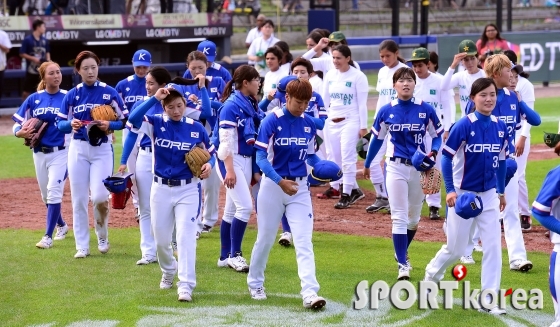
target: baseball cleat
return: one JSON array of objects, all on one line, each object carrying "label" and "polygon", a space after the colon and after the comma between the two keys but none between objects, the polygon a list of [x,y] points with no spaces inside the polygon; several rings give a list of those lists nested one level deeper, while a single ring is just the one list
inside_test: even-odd
[{"label": "baseball cleat", "polygon": [[200,239],[201,233],[202,232],[197,231],[196,234],[196,240]]},{"label": "baseball cleat", "polygon": [[245,259],[245,258],[242,257],[241,253],[238,253],[235,257],[231,258],[229,258],[228,263],[229,267],[230,267],[238,272],[243,272],[248,273],[249,269],[249,267]]},{"label": "baseball cleat", "polygon": [[74,254],[74,258],[85,258],[90,255],[89,249],[79,249],[75,255]]},{"label": "baseball cleat", "polygon": [[521,215],[520,220],[521,218],[521,228],[523,232],[530,231],[532,226],[531,221],[531,217],[527,215]]},{"label": "baseball cleat", "polygon": [[278,243],[283,246],[287,247],[291,246],[292,242],[292,236],[291,232],[283,232],[280,236]]},{"label": "baseball cleat", "polygon": [[439,208],[434,206],[430,206],[429,209],[429,219],[432,220],[438,220],[441,218],[439,212]]},{"label": "baseball cleat", "polygon": [[46,235],[42,237],[42,238],[36,245],[37,248],[44,249],[48,249],[52,247],[53,245],[53,240],[47,235]]},{"label": "baseball cleat", "polygon": [[201,232],[204,233],[209,233],[212,229],[212,227],[207,225],[204,225]]},{"label": "baseball cleat", "polygon": [[109,243],[106,239],[100,238],[98,240],[98,249],[102,254],[106,254],[109,250],[110,246],[109,247]]},{"label": "baseball cleat", "polygon": [[472,255],[467,255],[469,256],[463,256],[460,258],[460,262],[464,264],[475,264],[475,260],[473,259]]},{"label": "baseball cleat", "polygon": [[388,198],[382,197],[377,197],[375,202],[371,205],[366,208],[366,211],[369,213],[377,212],[383,209],[390,211],[390,207],[389,203]]},{"label": "baseball cleat", "polygon": [[178,293],[178,301],[183,302],[190,302],[192,301],[192,297],[190,293],[185,291],[183,291]]},{"label": "baseball cleat", "polygon": [[266,300],[267,298],[264,287],[261,287],[254,289],[250,287],[248,288],[251,295],[252,299],[257,300]]},{"label": "baseball cleat", "polygon": [[365,196],[365,194],[358,188],[351,190],[350,199],[350,204],[354,204],[355,203],[359,200],[364,198]]},{"label": "baseball cleat", "polygon": [[477,244],[475,245],[474,246],[474,251],[479,252],[483,252],[483,249],[481,245]]},{"label": "baseball cleat", "polygon": [[139,208],[135,208],[136,213],[135,216],[136,222],[139,223],[140,215],[140,213]]},{"label": "baseball cleat", "polygon": [[343,193],[339,201],[339,202],[334,205],[334,208],[339,209],[345,209],[349,207],[351,203],[350,202],[350,196],[347,194]]},{"label": "baseball cleat", "polygon": [[510,263],[510,270],[513,270],[522,272],[526,272],[532,269],[533,265],[532,262],[531,262],[527,260],[517,259]]},{"label": "baseball cleat", "polygon": [[160,289],[170,289],[172,288],[174,279],[174,275],[170,275],[162,274],[162,278],[160,282]]},{"label": "baseball cleat", "polygon": [[479,308],[478,311],[481,312],[490,314],[495,315],[505,315],[506,313],[506,311],[496,306],[497,307],[495,307],[491,309]]},{"label": "baseball cleat", "polygon": [[155,263],[158,262],[157,257],[146,256],[142,256],[142,258],[135,263],[138,265],[147,265],[151,263]]},{"label": "baseball cleat", "polygon": [[[406,265],[408,266],[409,270],[412,270],[412,267],[410,263],[408,252],[407,251],[406,258]],[[396,254],[395,252],[394,257],[396,262],[398,263],[398,259]]]},{"label": "baseball cleat", "polygon": [[399,267],[398,280],[409,280],[410,278],[410,270],[408,266],[399,263],[398,266]]},{"label": "baseball cleat", "polygon": [[326,304],[326,303],[325,299],[315,294],[308,296],[303,299],[303,304],[304,308],[317,310],[323,308]]},{"label": "baseball cleat", "polygon": [[229,267],[228,262],[230,257],[230,253],[228,253],[228,256],[226,258],[222,259],[222,257],[219,258],[217,264],[218,267],[220,268]]},{"label": "baseball cleat", "polygon": [[65,239],[67,232],[68,234],[69,229],[67,224],[63,225],[65,226],[57,226],[57,231],[54,237],[54,240],[61,240]]},{"label": "baseball cleat", "polygon": [[325,192],[317,194],[317,197],[320,199],[336,199],[340,198],[341,194],[340,194],[339,190],[334,189],[333,187],[329,187]]}]

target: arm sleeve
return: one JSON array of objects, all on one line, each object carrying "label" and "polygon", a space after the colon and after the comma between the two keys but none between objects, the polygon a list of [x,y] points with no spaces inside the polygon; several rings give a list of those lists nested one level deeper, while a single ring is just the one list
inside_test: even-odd
[{"label": "arm sleeve", "polygon": [[222,106],[222,103],[218,101],[211,101],[211,106],[212,108],[217,110],[218,109]]},{"label": "arm sleeve", "polygon": [[357,95],[357,102],[359,113],[360,125],[360,129],[368,129],[368,121],[367,123],[368,116],[367,101],[369,85],[368,86],[367,77],[362,73],[358,73],[358,77],[356,81],[356,85],[357,89],[356,91]]},{"label": "arm sleeve", "polygon": [[315,125],[318,130],[322,130],[324,128],[325,122],[326,117],[322,118],[319,118],[313,117],[310,115],[306,113],[304,114],[309,117],[313,121]]},{"label": "arm sleeve", "polygon": [[268,110],[268,106],[272,101],[273,100],[268,100],[267,96],[265,94],[263,98],[259,103],[259,107],[261,110],[266,112]]},{"label": "arm sleeve", "polygon": [[309,50],[301,56],[303,58],[309,60],[310,60],[318,53],[312,48]]},{"label": "arm sleeve", "polygon": [[506,164],[505,160],[499,160],[498,165],[497,174],[496,172],[497,178],[497,184],[496,189],[497,187],[497,192],[503,194],[505,189],[506,168]]},{"label": "arm sleeve", "polygon": [[539,114],[528,106],[524,101],[520,101],[519,104],[522,115],[530,125],[535,126],[539,126],[541,123],[541,118]]},{"label": "arm sleeve", "polygon": [[22,126],[22,125],[16,122],[16,124],[15,122],[12,129],[14,136],[15,136],[18,131],[21,130]]},{"label": "arm sleeve", "polygon": [[440,146],[441,148],[442,140],[441,135],[436,136],[438,137],[432,138],[432,142],[431,149],[433,151],[439,152]]},{"label": "arm sleeve", "polygon": [[70,104],[68,103],[69,97],[70,92],[68,92],[63,99],[60,109],[59,113],[57,115],[55,122],[56,125],[59,130],[64,133],[67,134],[72,132],[71,122],[72,118],[71,109],[69,111]]},{"label": "arm sleeve", "polygon": [[306,161],[309,166],[314,167],[321,159],[314,153],[312,154],[308,154],[307,161]]},{"label": "arm sleeve", "polygon": [[325,73],[329,71],[332,67],[333,65],[332,61],[332,57],[328,56],[328,57],[313,58],[309,59],[313,66],[314,71],[322,71]]},{"label": "arm sleeve", "polygon": [[455,192],[453,181],[452,157],[447,153],[444,153],[441,158],[441,161],[442,173],[447,195],[448,194],[452,192]]},{"label": "arm sleeve", "polygon": [[441,96],[440,99],[441,103],[441,107],[443,115],[443,122],[444,131],[449,131],[451,125],[453,121],[451,120],[452,114],[452,109],[455,109],[451,107],[450,106],[450,95],[448,91],[442,91],[440,92]]},{"label": "arm sleeve", "polygon": [[456,87],[458,86],[458,75],[453,73],[455,70],[450,67],[449,67],[446,73],[443,77],[441,83],[441,87],[442,91],[451,90]]},{"label": "arm sleeve", "polygon": [[202,105],[201,106],[201,113],[199,117],[201,119],[207,119],[212,116],[212,109],[207,89],[205,86],[200,89]]},{"label": "arm sleeve", "polygon": [[321,94],[320,94],[323,100],[325,109],[328,113],[328,110],[330,106],[330,101],[329,86],[329,82],[330,76],[327,72],[323,81],[323,89],[321,90]]},{"label": "arm sleeve", "polygon": [[555,233],[560,234],[560,220],[559,220],[553,216],[549,215],[544,215],[539,212],[533,208],[532,211],[533,217],[543,226],[549,230]]},{"label": "arm sleeve", "polygon": [[281,181],[281,178],[272,166],[272,164],[268,161],[267,156],[267,151],[260,148],[257,148],[257,160],[256,158],[257,163],[264,175],[272,180],[277,184]]},{"label": "arm sleeve", "polygon": [[121,130],[123,129],[125,125],[124,125],[122,120],[119,120],[115,121],[110,121],[109,124],[109,129],[112,130]]},{"label": "arm sleeve", "polygon": [[132,112],[128,118],[128,120],[134,127],[139,128],[142,124],[143,118],[144,116],[150,108],[156,104],[158,100],[153,96],[147,100],[145,101],[140,105]]},{"label": "arm sleeve", "polygon": [[371,163],[379,151],[382,145],[384,140],[376,138],[372,138],[370,141],[369,147],[367,153],[367,154],[364,165],[366,168],[370,168]]},{"label": "arm sleeve", "polygon": [[120,162],[122,166],[126,164],[131,153],[134,147],[138,137],[138,134],[133,132],[129,132],[127,135],[123,148]]}]

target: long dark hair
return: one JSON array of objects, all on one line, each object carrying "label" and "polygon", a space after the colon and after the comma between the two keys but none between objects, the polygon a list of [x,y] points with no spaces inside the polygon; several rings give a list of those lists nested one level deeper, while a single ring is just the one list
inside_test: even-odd
[{"label": "long dark hair", "polygon": [[167,84],[171,82],[171,76],[168,70],[165,68],[161,66],[152,66],[148,73],[152,76],[159,85],[162,85]]},{"label": "long dark hair", "polygon": [[[332,48],[332,52],[336,51],[340,52],[343,56],[347,58],[350,57],[351,59],[351,52],[350,48],[347,45],[341,44],[338,45]],[[354,60],[350,59],[349,64],[355,68],[356,68],[356,66],[353,61]]]},{"label": "long dark hair", "polygon": [[[513,64],[517,65],[517,60],[518,58],[515,52],[511,50],[507,50],[503,51],[503,54],[507,56]],[[522,73],[518,73],[519,75],[525,78],[529,78],[530,74],[524,71],[520,72]]]},{"label": "long dark hair", "polygon": [[235,85],[235,89],[240,90],[243,85],[243,81],[252,81],[253,79],[260,78],[260,76],[256,69],[252,66],[246,65],[240,65],[234,72],[232,79],[226,85],[223,92],[222,97],[222,102],[225,102],[233,92],[233,88]]},{"label": "long dark hair", "polygon": [[481,48],[484,48],[486,45],[488,41],[488,36],[487,38],[486,33],[487,27],[494,27],[497,33],[496,35],[496,39],[499,40],[503,40],[501,37],[500,32],[498,28],[495,24],[491,23],[488,23],[484,28],[481,38],[481,45],[480,43]]},{"label": "long dark hair", "polygon": [[[399,51],[399,47],[397,43],[391,39],[387,39],[387,40],[382,41],[379,46],[379,51],[384,50],[386,50],[390,52],[395,54]],[[405,59],[397,55],[398,62],[399,61],[403,63],[407,63]]]},{"label": "long dark hair", "polygon": [[281,58],[281,65],[293,61],[293,56],[290,52],[289,45],[284,41],[279,41],[274,45],[283,51],[283,58]]},{"label": "long dark hair", "polygon": [[478,79],[474,81],[471,87],[470,97],[473,97],[488,87],[493,85],[497,94],[497,87],[493,79],[491,78],[478,78]]}]

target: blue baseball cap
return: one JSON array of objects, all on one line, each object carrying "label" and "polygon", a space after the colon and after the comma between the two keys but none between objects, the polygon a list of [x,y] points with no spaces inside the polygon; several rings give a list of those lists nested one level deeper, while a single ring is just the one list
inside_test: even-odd
[{"label": "blue baseball cap", "polygon": [[507,186],[512,177],[514,176],[516,172],[518,167],[516,161],[512,158],[508,158],[510,159],[506,159],[506,174],[505,185]]},{"label": "blue baseball cap", "polygon": [[134,67],[140,66],[144,66],[149,67],[151,64],[151,54],[147,50],[141,49],[134,53],[132,61]]},{"label": "blue baseball cap", "polygon": [[315,164],[311,172],[308,176],[308,182],[312,185],[317,185],[328,182],[335,181],[339,180],[343,174],[339,166],[335,163],[331,161],[325,160],[321,160]]},{"label": "blue baseball cap", "polygon": [[414,153],[414,154],[411,159],[412,164],[416,169],[418,171],[427,171],[432,168],[435,164],[435,161],[428,157],[424,152],[419,149]]},{"label": "blue baseball cap", "polygon": [[289,75],[289,76],[284,77],[279,81],[277,85],[275,97],[281,100],[285,98],[287,85],[292,81],[297,79],[297,76],[293,75]]},{"label": "blue baseball cap", "polygon": [[201,52],[206,56],[208,61],[210,62],[214,62],[217,54],[216,49],[216,45],[214,42],[207,40],[200,42],[197,48],[197,50]]},{"label": "blue baseball cap", "polygon": [[483,209],[483,205],[482,201],[480,197],[474,193],[470,192],[466,192],[457,197],[455,204],[455,211],[457,215],[464,219],[468,219],[476,217],[482,213]]}]

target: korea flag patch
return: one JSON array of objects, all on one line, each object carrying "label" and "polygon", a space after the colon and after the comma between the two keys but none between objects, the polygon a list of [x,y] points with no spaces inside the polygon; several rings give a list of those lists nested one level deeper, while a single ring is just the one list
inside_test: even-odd
[{"label": "korea flag patch", "polygon": [[103,94],[103,99],[105,100],[109,100],[110,98],[110,94]]},{"label": "korea flag patch", "polygon": [[500,138],[503,138],[504,136],[504,131],[499,131],[498,133]]},{"label": "korea flag patch", "polygon": [[516,110],[516,105],[515,104],[511,104],[510,106],[511,110]]},{"label": "korea flag patch", "polygon": [[304,127],[304,132],[309,133],[311,133],[311,128],[309,127]]},{"label": "korea flag patch", "polygon": [[426,118],[426,113],[419,113],[419,118]]},{"label": "korea flag patch", "polygon": [[199,138],[199,132],[191,132],[191,137],[194,138]]}]

